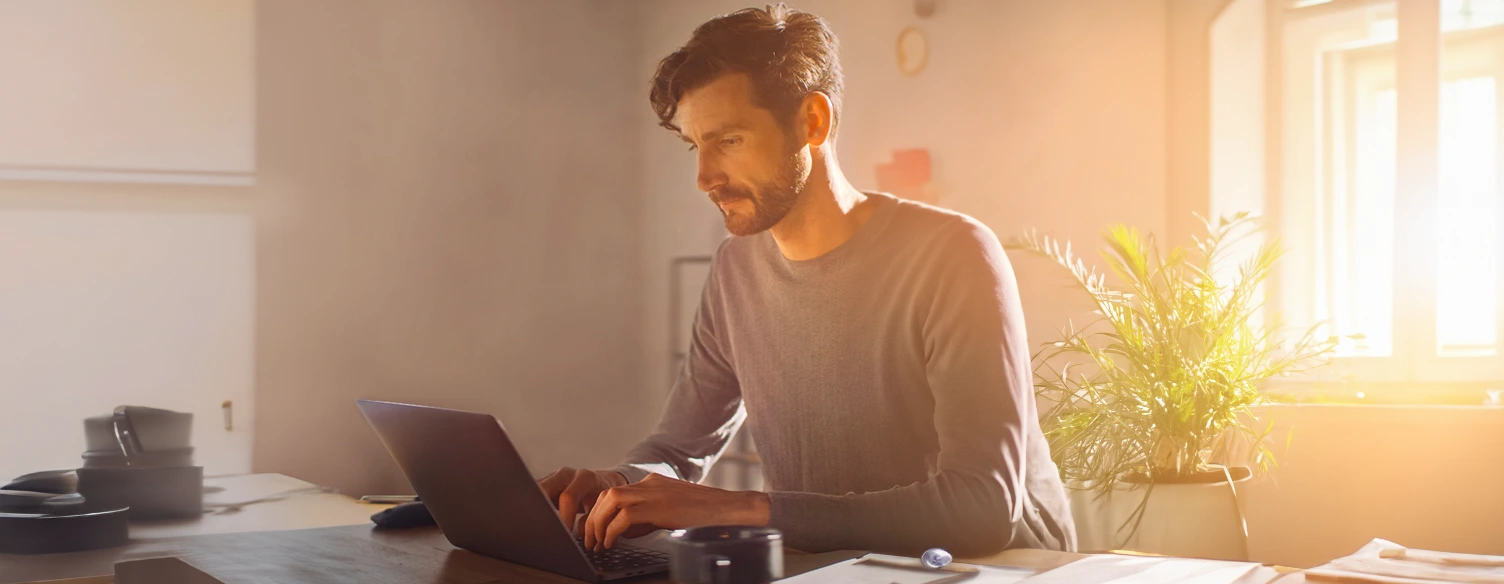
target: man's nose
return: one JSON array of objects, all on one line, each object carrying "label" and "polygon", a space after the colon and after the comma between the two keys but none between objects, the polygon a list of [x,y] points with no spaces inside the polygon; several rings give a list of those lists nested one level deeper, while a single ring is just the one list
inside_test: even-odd
[{"label": "man's nose", "polygon": [[725,185],[727,181],[726,175],[719,167],[708,160],[702,155],[698,163],[697,186],[702,192],[709,193]]}]

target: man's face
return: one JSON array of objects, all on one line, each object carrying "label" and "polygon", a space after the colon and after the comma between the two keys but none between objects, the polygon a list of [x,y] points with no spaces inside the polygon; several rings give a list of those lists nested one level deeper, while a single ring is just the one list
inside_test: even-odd
[{"label": "man's face", "polygon": [[791,211],[807,184],[811,164],[807,142],[784,128],[770,111],[754,104],[750,79],[745,73],[723,75],[696,89],[685,93],[679,101],[677,113],[681,136],[698,154],[697,186],[721,209],[728,232],[740,236],[755,234],[773,227]]}]

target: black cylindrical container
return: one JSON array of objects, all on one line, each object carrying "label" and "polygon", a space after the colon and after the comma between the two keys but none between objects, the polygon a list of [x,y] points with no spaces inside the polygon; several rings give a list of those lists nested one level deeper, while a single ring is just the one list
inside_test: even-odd
[{"label": "black cylindrical container", "polygon": [[91,510],[70,515],[12,515],[0,514],[0,553],[18,554],[57,553],[79,551],[124,545],[128,540],[128,520],[125,508],[105,509],[93,507],[100,510]]},{"label": "black cylindrical container", "polygon": [[84,424],[87,449],[83,454],[84,466],[78,469],[78,491],[90,504],[108,507],[129,507],[130,520],[189,518],[201,516],[203,506],[203,467],[193,465],[192,430],[192,414],[137,406],[120,406],[110,415],[87,418]]},{"label": "black cylindrical container", "polygon": [[678,584],[766,584],[783,577],[783,552],[781,531],[772,528],[749,526],[708,526],[674,531],[669,538],[672,545],[671,579]]},{"label": "black cylindrical container", "polygon": [[141,520],[199,517],[203,512],[203,469],[197,466],[156,467],[148,466],[80,468],[76,471],[79,477],[78,490],[91,505],[99,505],[106,508],[129,507],[129,517],[132,521]]}]

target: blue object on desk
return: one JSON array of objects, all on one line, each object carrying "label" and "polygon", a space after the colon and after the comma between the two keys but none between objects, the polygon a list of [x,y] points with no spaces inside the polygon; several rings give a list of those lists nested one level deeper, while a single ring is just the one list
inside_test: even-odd
[{"label": "blue object on desk", "polygon": [[952,555],[945,550],[938,548],[933,548],[924,552],[921,558],[922,563],[927,567],[937,569],[942,568],[951,563],[952,559]]},{"label": "blue object on desk", "polygon": [[371,515],[371,519],[378,527],[391,528],[402,528],[419,527],[435,525],[435,521],[423,502],[415,501],[394,506]]}]

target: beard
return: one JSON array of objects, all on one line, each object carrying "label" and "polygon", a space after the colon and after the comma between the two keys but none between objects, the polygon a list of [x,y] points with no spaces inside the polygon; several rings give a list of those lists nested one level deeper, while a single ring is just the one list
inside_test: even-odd
[{"label": "beard", "polygon": [[[726,228],[732,235],[739,236],[753,235],[769,229],[781,222],[791,211],[804,191],[808,181],[810,162],[802,153],[802,149],[793,148],[791,153],[784,157],[773,179],[747,188],[728,185],[711,193],[710,198],[722,212]],[[721,203],[737,200],[747,200],[752,206],[751,213],[720,208]]]}]

